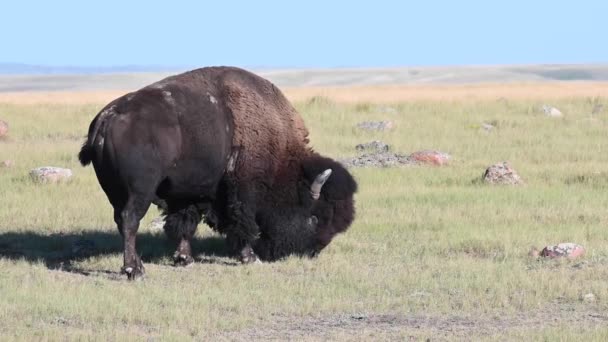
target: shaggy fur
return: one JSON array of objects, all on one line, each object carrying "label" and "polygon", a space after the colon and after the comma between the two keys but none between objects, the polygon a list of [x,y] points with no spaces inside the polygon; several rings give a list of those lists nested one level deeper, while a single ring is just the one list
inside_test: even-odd
[{"label": "shaggy fur", "polygon": [[311,215],[310,211],[303,208],[294,208],[288,207],[275,210],[263,210],[256,216],[256,221],[260,228],[260,236],[253,246],[254,251],[263,261],[277,261],[290,255],[305,256],[315,256],[318,252],[316,244],[317,224],[317,218]]},{"label": "shaggy fur", "polygon": [[308,145],[308,132],[301,117],[284,96],[273,84],[253,74],[249,74],[244,77],[240,75],[231,75],[222,80],[221,85],[227,106],[232,113],[235,129],[233,142],[241,151],[236,165],[235,176],[241,183],[253,182],[260,183],[257,199],[277,203],[294,203],[298,200],[295,193],[291,191],[280,192],[267,190],[295,184],[298,176],[299,163],[303,157],[312,154]]},{"label": "shaggy fur", "polygon": [[[353,178],[342,165],[330,159],[319,156],[313,156],[302,163],[298,190],[299,204],[294,206],[277,205],[260,209],[256,216],[256,222],[260,230],[260,236],[253,246],[255,252],[263,261],[275,261],[291,255],[306,256],[312,257],[318,255],[331,241],[338,234],[346,230],[353,220],[355,213],[353,195],[357,189],[357,185]],[[316,176],[327,169],[334,171],[323,187],[320,198],[316,200],[312,199],[309,189]],[[282,192],[282,189],[274,189]]]},{"label": "shaggy fur", "polygon": [[[215,229],[225,234],[237,252],[253,246],[262,233],[275,239],[297,239],[297,233],[278,238],[284,227],[294,226],[307,232],[308,213],[300,214],[303,203],[300,191],[303,183],[309,184],[319,172],[331,167],[334,172],[323,189],[320,201],[303,206],[319,218],[316,241],[324,247],[334,235],[345,230],[354,218],[353,196],[357,186],[348,172],[333,160],[319,156],[308,147],[308,133],[301,118],[280,91],[272,83],[242,69],[227,67],[212,67],[199,69],[170,77],[112,101],[92,120],[87,139],[78,155],[82,165],[93,164],[98,180],[114,209],[114,217],[125,244],[125,271],[131,279],[143,274],[143,266],[135,250],[135,237],[140,221],[152,202],[167,202],[167,235],[178,244],[177,254],[190,253],[190,240],[201,217]],[[235,155],[234,170],[230,170],[232,179],[226,180],[226,170]],[[259,230],[258,215],[265,228],[265,233]],[[272,209],[285,208],[284,214]]]},{"label": "shaggy fur", "polygon": [[175,241],[179,241],[183,239],[192,239],[195,233],[197,226],[202,218],[201,212],[193,205],[189,205],[179,209],[172,208],[163,212],[165,219],[164,231],[169,238]]}]

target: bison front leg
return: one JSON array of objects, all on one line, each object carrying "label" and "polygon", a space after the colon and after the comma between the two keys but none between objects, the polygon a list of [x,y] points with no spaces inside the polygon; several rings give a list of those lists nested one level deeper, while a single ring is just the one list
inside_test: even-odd
[{"label": "bison front leg", "polygon": [[229,208],[230,213],[229,218],[229,223],[226,228],[227,241],[232,250],[237,253],[237,256],[244,264],[257,262],[259,260],[252,247],[257,239],[259,238],[259,228],[255,220],[255,215],[252,207],[248,207],[246,203],[238,202],[229,204]]},{"label": "bison front leg", "polygon": [[239,185],[235,178],[228,174],[225,179],[227,197],[226,216],[226,222],[222,223],[223,228],[221,230],[226,234],[228,244],[237,255],[241,262],[246,263],[258,262],[259,260],[252,247],[259,237],[259,228],[255,220],[255,197],[254,192],[250,190],[248,185]]}]

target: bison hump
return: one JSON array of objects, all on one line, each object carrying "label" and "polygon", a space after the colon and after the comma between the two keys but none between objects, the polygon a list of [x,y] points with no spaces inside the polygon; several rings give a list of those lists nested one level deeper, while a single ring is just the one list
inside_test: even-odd
[{"label": "bison hump", "polygon": [[233,146],[240,150],[236,168],[237,177],[243,180],[254,180],[262,177],[270,182],[279,181],[281,174],[288,173],[286,169],[293,166],[294,161],[301,160],[308,150],[308,132],[301,117],[278,88],[268,81],[251,73],[243,71],[232,73],[223,78],[222,87],[225,103],[231,113],[234,125]]}]

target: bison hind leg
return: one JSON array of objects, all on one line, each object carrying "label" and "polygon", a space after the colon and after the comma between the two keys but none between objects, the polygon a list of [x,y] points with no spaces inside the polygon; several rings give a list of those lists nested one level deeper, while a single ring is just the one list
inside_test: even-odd
[{"label": "bison hind leg", "polygon": [[176,208],[169,204],[165,221],[164,230],[169,239],[176,242],[177,246],[176,250],[173,256],[174,262],[176,266],[187,266],[194,262],[192,255],[191,241],[202,218],[201,213],[194,204]]}]

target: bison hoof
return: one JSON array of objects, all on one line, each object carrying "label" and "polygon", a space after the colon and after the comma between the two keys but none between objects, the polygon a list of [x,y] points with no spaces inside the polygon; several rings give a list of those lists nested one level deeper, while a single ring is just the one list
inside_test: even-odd
[{"label": "bison hoof", "polygon": [[124,267],[121,269],[121,273],[126,274],[129,281],[137,280],[141,280],[144,278],[145,272],[145,271],[142,265],[141,267],[137,268],[138,267]]},{"label": "bison hoof", "polygon": [[194,263],[194,259],[189,255],[176,253],[174,256],[174,266],[179,266],[183,267],[188,266]]}]

